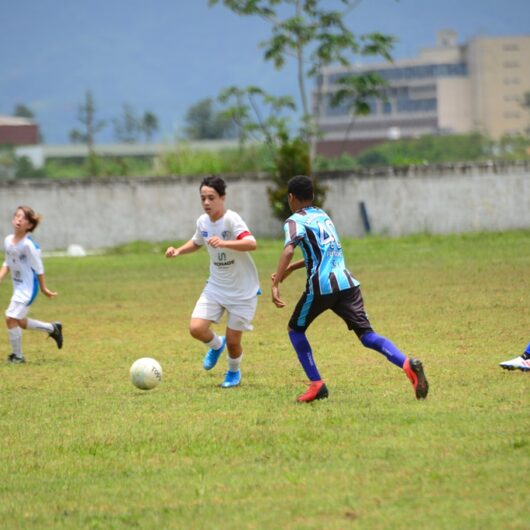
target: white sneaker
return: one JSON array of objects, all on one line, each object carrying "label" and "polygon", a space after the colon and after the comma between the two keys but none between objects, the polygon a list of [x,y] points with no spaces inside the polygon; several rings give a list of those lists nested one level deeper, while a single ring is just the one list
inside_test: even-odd
[{"label": "white sneaker", "polygon": [[500,366],[504,369],[512,370],[517,369],[524,371],[530,371],[530,359],[525,359],[521,356],[516,357],[516,358],[500,363]]}]

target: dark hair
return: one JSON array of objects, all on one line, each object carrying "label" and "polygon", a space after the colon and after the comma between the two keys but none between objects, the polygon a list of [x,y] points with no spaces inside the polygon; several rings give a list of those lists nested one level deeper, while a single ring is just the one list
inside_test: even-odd
[{"label": "dark hair", "polygon": [[214,175],[210,175],[212,176],[205,177],[202,181],[200,185],[200,190],[204,186],[210,187],[216,190],[219,196],[225,196],[226,192],[226,184],[222,178]]},{"label": "dark hair", "polygon": [[293,194],[297,198],[301,200],[313,200],[314,196],[313,185],[312,180],[308,177],[304,175],[298,175],[291,178],[288,182],[287,188],[289,193]]},{"label": "dark hair", "polygon": [[28,232],[33,232],[37,227],[41,221],[42,217],[36,213],[33,209],[28,206],[20,205],[22,206],[18,206],[15,213],[19,210],[22,210],[27,221],[31,222],[31,226],[28,230]]}]

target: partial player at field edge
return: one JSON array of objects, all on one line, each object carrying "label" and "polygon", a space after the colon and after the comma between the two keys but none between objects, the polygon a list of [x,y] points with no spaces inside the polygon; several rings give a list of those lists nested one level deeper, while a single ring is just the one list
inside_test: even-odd
[{"label": "partial player at field edge", "polygon": [[523,353],[519,356],[507,361],[501,362],[500,365],[503,369],[512,370],[518,369],[525,372],[530,370],[530,343],[529,343]]}]

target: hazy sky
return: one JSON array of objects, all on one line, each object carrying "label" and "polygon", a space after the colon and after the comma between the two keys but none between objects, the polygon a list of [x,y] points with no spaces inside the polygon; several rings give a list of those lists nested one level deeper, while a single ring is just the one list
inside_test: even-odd
[{"label": "hazy sky", "polygon": [[[271,34],[267,23],[256,17],[239,17],[220,4],[210,9],[206,0],[0,0],[0,115],[10,115],[18,102],[33,109],[47,144],[67,143],[69,130],[79,125],[76,119],[77,108],[88,88],[92,90],[100,118],[109,120],[121,114],[124,102],[130,104],[139,114],[148,109],[159,117],[162,139],[169,139],[183,126],[186,110],[201,99],[215,96],[228,85],[257,85],[276,95],[297,94],[296,75],[293,60],[280,73],[269,63],[264,62],[258,43]],[[530,0],[363,0],[345,19],[355,34],[377,31],[394,35],[399,41],[394,51],[394,58],[415,57],[419,48],[434,46],[437,31],[444,28],[457,30],[460,43],[479,35],[499,35],[530,34]],[[109,125],[98,137],[101,142],[113,140],[113,127]],[[330,0],[323,3],[334,7],[338,2]]]}]

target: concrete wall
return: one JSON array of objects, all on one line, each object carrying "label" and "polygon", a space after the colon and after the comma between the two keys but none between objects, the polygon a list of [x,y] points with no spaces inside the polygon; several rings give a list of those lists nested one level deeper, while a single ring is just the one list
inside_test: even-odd
[{"label": "concrete wall", "polygon": [[[495,231],[530,227],[530,163],[509,165],[455,166],[395,169],[390,168],[376,172],[321,174],[320,178],[328,188],[326,207],[331,213],[339,232],[344,236],[362,237],[366,232],[359,206],[364,201],[373,233],[397,236],[422,232],[437,233],[467,232],[480,230]],[[0,181],[0,227],[2,236],[11,232],[10,219],[18,204],[28,204],[44,216],[43,223],[36,231],[35,238],[45,250],[63,249],[72,244],[79,244],[90,250],[137,240],[155,241],[188,239],[194,232],[196,218],[202,213],[198,188],[201,178],[166,177],[145,179],[126,178],[73,181],[25,180]],[[282,237],[281,223],[272,218],[266,192],[269,182],[265,177],[253,176],[227,177],[227,206],[239,212],[257,237]]]}]

